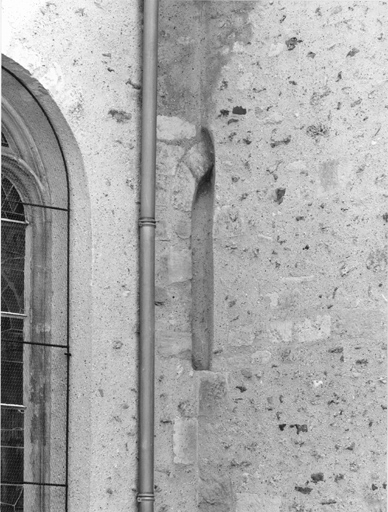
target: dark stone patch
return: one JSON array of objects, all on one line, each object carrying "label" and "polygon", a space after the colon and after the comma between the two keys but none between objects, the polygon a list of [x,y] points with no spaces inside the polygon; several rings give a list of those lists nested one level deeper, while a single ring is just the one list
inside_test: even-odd
[{"label": "dark stone patch", "polygon": [[286,426],[286,424],[279,424],[279,428],[281,431],[285,431],[284,430]]},{"label": "dark stone patch", "polygon": [[351,103],[351,105],[350,105],[352,108],[360,104],[361,104],[362,100],[361,98]]},{"label": "dark stone patch", "polygon": [[355,447],[355,442],[352,442],[351,445],[349,445],[346,449],[346,450],[353,451]]},{"label": "dark stone patch", "polygon": [[388,213],[384,213],[382,217],[385,222],[388,222]]},{"label": "dark stone patch", "polygon": [[319,503],[322,505],[330,505],[338,503],[334,500],[326,500]]},{"label": "dark stone patch", "polygon": [[274,148],[280,145],[288,145],[291,141],[291,136],[289,136],[284,139],[279,141],[274,141],[270,143],[271,148]]},{"label": "dark stone patch", "polygon": [[278,177],[277,173],[274,171],[277,171],[278,167],[279,167],[280,163],[278,163],[275,170],[273,168],[271,169],[266,169],[266,172],[272,175],[274,179],[274,181],[277,181]]},{"label": "dark stone patch", "polygon": [[126,86],[127,85],[133,86],[131,87],[136,90],[141,90],[141,85],[134,82],[129,78],[126,82]]},{"label": "dark stone patch", "polygon": [[229,115],[230,111],[226,109],[221,109],[220,112],[220,116],[223,117],[227,117]]},{"label": "dark stone patch", "polygon": [[281,204],[283,201],[286,191],[286,189],[284,188],[277,188],[275,192],[276,192],[276,197],[275,201],[279,204]]},{"label": "dark stone patch", "polygon": [[237,106],[233,108],[232,113],[234,114],[241,115],[245,115],[247,111],[246,109],[240,106]]},{"label": "dark stone patch", "polygon": [[122,110],[111,109],[108,113],[108,115],[109,115],[119,123],[126,123],[130,121],[133,115]]},{"label": "dark stone patch", "polygon": [[361,50],[356,49],[358,48],[352,48],[354,49],[350,50],[346,56],[347,57],[352,57],[356,55]]},{"label": "dark stone patch", "polygon": [[245,393],[243,392],[247,391],[247,388],[243,385],[239,386],[236,386],[236,389],[239,389],[241,393]]},{"label": "dark stone patch", "polygon": [[373,483],[371,487],[373,491],[378,489],[378,486],[374,484]]},{"label": "dark stone patch", "polygon": [[309,52],[307,55],[308,58],[310,58],[314,59],[316,55],[317,54],[313,52]]},{"label": "dark stone patch", "polygon": [[334,481],[337,483],[342,480],[344,479],[344,475],[343,474],[339,474],[335,476]]},{"label": "dark stone patch", "polygon": [[303,494],[310,494],[313,489],[308,487],[305,487],[295,486],[295,490]]},{"label": "dark stone patch", "polygon": [[238,123],[239,121],[238,119],[232,118],[228,120],[227,124],[229,125],[233,123]]},{"label": "dark stone patch", "polygon": [[311,105],[318,105],[321,101],[324,98],[330,95],[331,94],[331,90],[327,87],[324,88],[324,89],[319,92],[314,92],[311,97],[310,102]]},{"label": "dark stone patch", "polygon": [[301,432],[308,432],[308,429],[306,424],[298,425],[300,424],[293,424],[295,425],[290,425],[290,428],[296,428],[298,436],[300,433]]},{"label": "dark stone patch", "polygon": [[335,347],[333,348],[328,350],[329,353],[342,353],[343,351],[343,347]]},{"label": "dark stone patch", "polygon": [[296,221],[300,221],[305,219],[305,217],[303,216],[297,216],[296,219]]},{"label": "dark stone patch", "polygon": [[285,43],[287,47],[288,51],[295,49],[296,45],[303,42],[302,40],[299,40],[295,37],[291,37],[293,38],[287,39]]},{"label": "dark stone patch", "polygon": [[324,481],[324,474],[320,472],[319,473],[315,473],[311,475],[311,479],[314,484],[316,484],[321,481]]},{"label": "dark stone patch", "polygon": [[337,76],[336,82],[340,81],[341,79],[342,81],[342,72],[340,71]]},{"label": "dark stone patch", "polygon": [[363,366],[366,366],[368,364],[368,360],[366,359],[358,359],[360,360],[356,360],[356,364]]},{"label": "dark stone patch", "polygon": [[230,463],[230,466],[233,467],[248,467],[252,465],[252,462],[246,460],[238,461],[234,460],[236,459],[232,459]]},{"label": "dark stone patch", "polygon": [[329,129],[324,125],[320,124],[318,125],[311,125],[307,128],[306,133],[311,137],[316,139],[321,136],[327,137],[329,133]]}]

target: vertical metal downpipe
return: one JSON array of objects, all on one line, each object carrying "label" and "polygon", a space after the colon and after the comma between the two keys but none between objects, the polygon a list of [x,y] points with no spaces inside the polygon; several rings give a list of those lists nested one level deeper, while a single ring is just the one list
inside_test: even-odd
[{"label": "vertical metal downpipe", "polygon": [[142,111],[141,148],[141,199],[139,224],[140,228],[140,338],[139,357],[139,467],[137,500],[139,505],[138,512],[154,512],[154,376],[155,314],[155,193],[156,153],[157,79],[158,10],[158,0],[144,0],[143,45]]}]

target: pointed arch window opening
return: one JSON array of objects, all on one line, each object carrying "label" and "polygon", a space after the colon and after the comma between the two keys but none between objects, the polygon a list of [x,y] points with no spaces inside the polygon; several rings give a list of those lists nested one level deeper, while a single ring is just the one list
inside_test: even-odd
[{"label": "pointed arch window opening", "polygon": [[[1,359],[1,449],[2,455],[0,511],[31,512],[67,511],[68,469],[69,379],[69,297],[68,293],[69,251],[69,209],[36,201],[18,191],[18,183],[6,173],[2,177],[2,301],[1,308],[2,326]],[[50,320],[42,309],[37,313],[37,293],[29,288],[28,282],[35,283],[47,278],[33,276],[39,272],[33,268],[34,252],[38,246],[36,237],[41,238],[42,245],[49,244],[51,253],[50,283],[52,287],[52,307],[57,313]],[[16,176],[20,170],[16,159],[4,154],[1,161],[12,171],[10,176]],[[30,376],[43,368],[46,374],[31,385],[28,380]],[[35,333],[36,325],[49,325],[49,332]],[[44,417],[40,425],[32,427],[36,415]],[[39,442],[30,442],[32,429]],[[50,241],[44,240],[46,229],[50,229]],[[42,294],[49,294],[47,281],[43,287]],[[25,397],[28,387],[31,396]],[[36,228],[40,222],[40,231]]]}]

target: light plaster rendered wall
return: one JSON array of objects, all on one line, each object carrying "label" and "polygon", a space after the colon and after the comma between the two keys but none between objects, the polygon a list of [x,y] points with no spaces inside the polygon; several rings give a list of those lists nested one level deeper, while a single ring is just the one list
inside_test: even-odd
[{"label": "light plaster rendered wall", "polygon": [[[136,405],[137,385],[136,355],[137,351],[137,276],[138,146],[141,6],[137,2],[117,1],[78,1],[61,2],[6,0],[2,2],[2,52],[28,71],[48,91],[72,130],[84,164],[70,178],[72,212],[71,219],[72,252],[71,257],[71,351],[70,436],[70,511],[120,511],[135,510],[137,409]],[[53,119],[54,125],[61,127],[61,120]]]},{"label": "light plaster rendered wall", "polygon": [[[157,348],[156,511],[273,512],[334,510],[363,512],[385,510],[385,481],[386,267],[386,232],[387,224],[385,155],[386,137],[386,1],[322,1],[192,2],[161,0],[160,35],[157,224]],[[134,510],[136,421],[137,239],[139,69],[141,6],[130,2],[32,2],[4,0],[3,5],[3,52],[33,74],[50,93],[73,131],[83,159],[84,171],[71,180],[73,204],[72,239],[91,236],[91,253],[72,251],[72,389],[71,393],[70,510]],[[214,343],[212,371],[194,372],[191,363],[191,213],[197,178],[207,162],[201,153],[201,127],[212,134],[215,154],[214,243]],[[89,290],[80,289],[76,278],[91,270]]]},{"label": "light plaster rendered wall", "polygon": [[[386,158],[387,148],[387,1],[298,1],[264,0],[253,2],[197,2],[162,0],[160,30],[158,191],[157,406],[157,453],[156,474],[158,511],[254,512],[386,511],[386,398],[387,229],[388,225]],[[214,242],[214,337],[212,371],[195,373],[190,366],[191,284],[191,217],[196,175],[190,156],[199,139],[202,126],[213,136],[215,157]],[[163,130],[174,126],[173,138]]]}]

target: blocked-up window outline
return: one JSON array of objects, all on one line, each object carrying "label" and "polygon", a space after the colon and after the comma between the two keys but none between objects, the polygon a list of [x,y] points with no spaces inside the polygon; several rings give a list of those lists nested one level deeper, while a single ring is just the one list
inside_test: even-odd
[{"label": "blocked-up window outline", "polygon": [[[7,199],[7,209],[12,211],[9,215],[2,209],[2,221],[3,233],[9,233],[8,237],[2,235],[2,243],[10,247],[24,229],[24,273],[22,286],[20,275],[21,265],[2,269],[2,284],[11,298],[12,279],[17,282],[19,307],[6,306],[2,312],[2,328],[5,332],[2,338],[2,387],[1,511],[46,512],[65,512],[67,507],[68,459],[68,402],[69,382],[68,378],[69,360],[68,315],[68,255],[68,191],[66,187],[52,194],[52,185],[62,181],[48,178],[44,175],[44,165],[39,161],[34,169],[31,157],[24,159],[25,140],[18,144],[19,134],[2,126],[2,178],[6,187],[13,187],[16,192]],[[16,391],[13,396],[6,392],[8,382]],[[7,360],[14,358],[18,359],[19,370]]]}]

